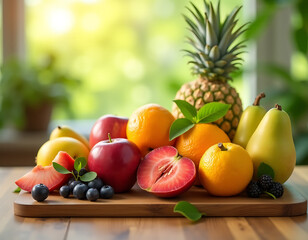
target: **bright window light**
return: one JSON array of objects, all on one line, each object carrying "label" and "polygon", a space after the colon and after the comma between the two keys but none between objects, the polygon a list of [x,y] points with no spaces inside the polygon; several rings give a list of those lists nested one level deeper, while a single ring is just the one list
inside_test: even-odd
[{"label": "bright window light", "polygon": [[62,8],[58,8],[53,10],[48,13],[48,21],[47,19],[50,28],[53,32],[59,34],[63,34],[71,30],[72,27],[74,22],[74,17],[72,13],[67,9]]}]

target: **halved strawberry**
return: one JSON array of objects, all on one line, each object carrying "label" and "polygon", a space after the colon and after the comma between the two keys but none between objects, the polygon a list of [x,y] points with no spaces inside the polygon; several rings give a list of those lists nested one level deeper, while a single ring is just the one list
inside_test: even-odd
[{"label": "halved strawberry", "polygon": [[[32,188],[37,184],[41,183],[47,186],[50,191],[60,188],[63,184],[67,182],[70,177],[70,174],[62,174],[58,172],[54,169],[52,165],[44,167],[40,165],[37,165],[29,172],[15,182],[15,184],[25,191],[31,192]],[[60,151],[57,155],[53,161],[61,165],[67,169],[67,170],[72,171],[74,167],[74,159],[68,154],[66,152]]]},{"label": "halved strawberry", "polygon": [[187,158],[179,156],[177,149],[171,146],[166,146],[155,149],[146,155],[144,159],[140,163],[137,173],[137,182],[140,187],[141,188],[156,195],[160,197],[174,197],[188,190],[193,184],[195,180],[196,176],[196,170],[193,161]]}]

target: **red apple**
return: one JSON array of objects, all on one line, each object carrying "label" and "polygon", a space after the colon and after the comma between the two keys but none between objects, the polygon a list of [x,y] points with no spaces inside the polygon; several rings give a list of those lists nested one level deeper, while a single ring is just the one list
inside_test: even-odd
[{"label": "red apple", "polygon": [[157,148],[147,154],[140,164],[137,173],[137,182],[140,187],[145,190],[152,193],[157,196],[162,197],[174,197],[179,195],[188,190],[193,184],[196,178],[196,171],[194,163],[191,159],[179,156],[177,149],[171,146],[165,146],[163,147]]},{"label": "red apple", "polygon": [[97,143],[103,140],[108,140],[108,133],[110,133],[113,138],[126,138],[126,128],[128,120],[128,118],[123,117],[119,117],[112,115],[104,115],[98,119],[92,127],[89,139],[89,144],[91,149],[96,143]]},{"label": "red apple", "polygon": [[125,192],[129,191],[136,182],[136,174],[141,158],[141,154],[139,148],[132,142],[126,139],[122,138],[113,139],[101,141],[94,146],[91,150],[88,157],[88,166],[90,171],[96,172],[98,176],[102,179],[104,183],[113,187],[116,193]]}]

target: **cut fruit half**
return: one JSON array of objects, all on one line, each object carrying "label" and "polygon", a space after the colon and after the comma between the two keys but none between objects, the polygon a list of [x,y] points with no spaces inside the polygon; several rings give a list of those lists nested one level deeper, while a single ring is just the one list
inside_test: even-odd
[{"label": "cut fruit half", "polygon": [[137,182],[140,188],[152,193],[160,197],[174,197],[179,195],[188,190],[192,186],[194,182],[196,177],[196,173],[195,166],[192,160],[187,158],[179,156],[177,149],[171,146],[165,146],[155,149],[147,154],[140,164],[137,173]]},{"label": "cut fruit half", "polygon": [[[25,191],[31,192],[32,188],[37,184],[41,183],[47,186],[50,192],[57,189],[67,182],[71,175],[69,174],[62,174],[58,172],[54,169],[53,165],[43,167],[42,165],[37,165],[29,172],[15,182],[15,184]],[[53,161],[61,165],[67,169],[67,170],[72,171],[74,167],[74,159],[68,154],[66,152],[60,151],[56,156]]]}]

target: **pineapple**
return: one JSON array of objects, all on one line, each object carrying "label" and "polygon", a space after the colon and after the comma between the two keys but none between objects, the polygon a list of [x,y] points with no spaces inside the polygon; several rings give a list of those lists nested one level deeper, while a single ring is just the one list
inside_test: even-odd
[{"label": "pineapple", "polygon": [[[222,24],[220,20],[220,1],[218,2],[216,10],[213,7],[212,2],[208,3],[204,0],[204,15],[191,1],[191,8],[187,8],[193,17],[190,18],[184,15],[186,21],[192,34],[192,38],[188,37],[188,41],[194,50],[184,50],[191,59],[188,63],[192,65],[192,73],[198,75],[197,79],[191,82],[184,84],[177,93],[175,99],[185,100],[194,106],[199,109],[206,103],[216,101],[231,104],[231,108],[224,117],[214,123],[227,133],[232,141],[242,112],[242,102],[236,90],[227,83],[232,79],[229,74],[238,69],[237,65],[240,64],[239,54],[241,54],[244,47],[243,42],[233,44],[236,39],[245,31],[245,24],[235,30],[237,21],[236,17],[241,7],[235,8],[226,18]],[[177,118],[184,117],[178,108],[174,103],[172,113]]]}]

